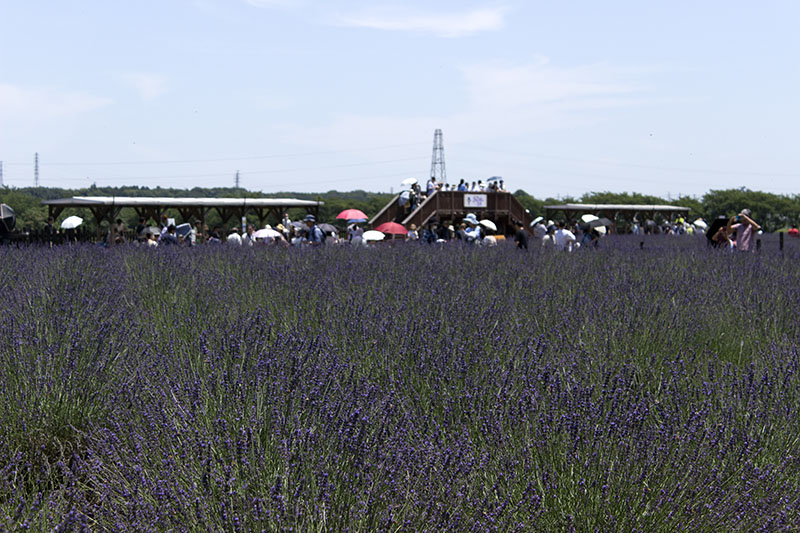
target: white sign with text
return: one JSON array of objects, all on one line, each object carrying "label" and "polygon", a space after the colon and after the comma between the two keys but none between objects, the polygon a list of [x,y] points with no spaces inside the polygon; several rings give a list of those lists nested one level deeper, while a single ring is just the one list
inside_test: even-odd
[{"label": "white sign with text", "polygon": [[488,204],[486,194],[464,194],[464,208],[487,208]]}]

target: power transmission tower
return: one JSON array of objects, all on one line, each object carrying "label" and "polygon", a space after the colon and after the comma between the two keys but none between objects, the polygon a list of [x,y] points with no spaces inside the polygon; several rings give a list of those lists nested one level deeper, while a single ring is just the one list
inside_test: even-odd
[{"label": "power transmission tower", "polygon": [[35,154],[35,158],[34,179],[34,187],[39,187],[39,163],[38,152],[36,152]]},{"label": "power transmission tower", "polygon": [[436,129],[434,135],[431,171],[430,176],[436,179],[439,183],[447,184],[446,170],[445,165],[442,129]]},{"label": "power transmission tower", "polygon": [[236,189],[240,188],[240,174],[239,170],[236,171],[235,180],[235,187]]}]

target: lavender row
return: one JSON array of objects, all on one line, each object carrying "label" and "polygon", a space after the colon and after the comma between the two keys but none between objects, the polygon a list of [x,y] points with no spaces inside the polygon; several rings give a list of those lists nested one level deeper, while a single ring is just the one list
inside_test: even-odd
[{"label": "lavender row", "polygon": [[794,317],[800,303],[796,255],[765,247],[763,254],[720,254],[701,245],[670,247],[667,239],[637,240],[607,239],[602,248],[569,254],[497,248],[404,246],[372,249],[270,250],[215,248],[168,250],[72,248],[0,250],[4,311],[0,319],[0,523],[5,529],[155,531],[168,530],[258,531],[535,530],[790,530],[798,520],[798,324]]}]

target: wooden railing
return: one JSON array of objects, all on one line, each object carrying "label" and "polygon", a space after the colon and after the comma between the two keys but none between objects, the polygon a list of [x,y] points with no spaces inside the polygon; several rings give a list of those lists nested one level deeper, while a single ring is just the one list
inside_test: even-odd
[{"label": "wooden railing", "polygon": [[394,196],[390,202],[386,204],[382,210],[369,221],[370,226],[374,228],[383,223],[396,221],[402,209],[399,205],[399,194]]},{"label": "wooden railing", "polygon": [[[504,233],[511,229],[511,221],[522,221],[527,229],[533,218],[512,194],[505,192],[468,193],[455,191],[437,191],[422,202],[416,209],[404,216],[404,208],[399,206],[398,200],[399,196],[395,196],[390,203],[369,222],[373,228],[385,222],[393,221],[402,223],[407,228],[414,223],[418,228],[422,227],[435,217],[440,221],[449,221],[457,226],[468,213],[474,213],[478,219],[490,219],[498,225],[498,232]],[[485,195],[486,199],[485,207],[465,207],[465,194],[476,194]]]}]

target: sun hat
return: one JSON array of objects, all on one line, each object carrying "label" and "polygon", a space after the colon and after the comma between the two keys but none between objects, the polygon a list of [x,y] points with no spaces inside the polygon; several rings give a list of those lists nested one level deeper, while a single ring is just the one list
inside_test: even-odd
[{"label": "sun hat", "polygon": [[302,220],[307,221],[316,222],[316,219],[314,215],[310,214],[309,214]]}]

